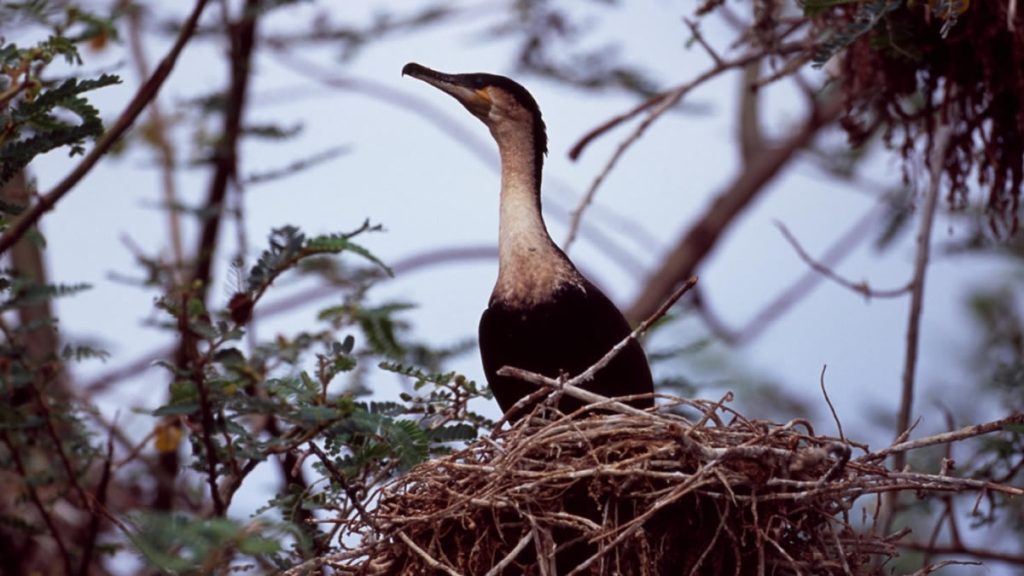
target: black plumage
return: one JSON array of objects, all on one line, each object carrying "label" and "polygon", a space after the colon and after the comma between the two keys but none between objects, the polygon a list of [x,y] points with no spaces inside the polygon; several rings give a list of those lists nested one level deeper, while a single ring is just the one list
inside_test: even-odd
[{"label": "black plumage", "polygon": [[[630,332],[629,326],[618,310],[604,294],[587,282],[582,290],[575,286],[565,285],[552,295],[550,300],[537,303],[527,308],[512,307],[499,299],[493,299],[481,317],[479,335],[482,360],[487,379],[502,410],[506,413],[520,398],[537,390],[535,385],[510,377],[496,375],[502,366],[513,366],[551,377],[574,376],[589,368]],[[610,397],[649,393],[653,388],[644,352],[635,340],[624,349],[584,387],[599,394]],[[584,403],[571,397],[563,397],[558,406],[563,413],[570,413],[580,408]],[[653,404],[649,397],[630,402],[641,409]]]},{"label": "black plumage", "polygon": [[[489,128],[498,145],[501,156],[501,186],[498,278],[487,308],[482,315],[479,332],[481,354],[487,380],[502,410],[506,412],[521,398],[535,391],[536,385],[496,374],[502,366],[512,366],[552,377],[575,376],[590,367],[630,333],[630,327],[615,305],[581,274],[549,237],[541,215],[540,192],[541,175],[547,139],[539,107],[526,89],[508,78],[489,74],[444,74],[416,64],[407,64],[402,72],[424,81],[453,96]],[[653,393],[652,375],[640,343],[633,341],[583,387],[611,398]],[[558,409],[569,414],[582,406],[582,402],[564,395]],[[636,407],[644,408],[654,405],[650,396],[629,401]],[[515,420],[522,413],[510,415]]]}]

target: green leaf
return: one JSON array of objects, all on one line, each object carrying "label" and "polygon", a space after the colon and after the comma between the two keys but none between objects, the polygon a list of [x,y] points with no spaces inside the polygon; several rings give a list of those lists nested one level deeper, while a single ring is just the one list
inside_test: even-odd
[{"label": "green leaf", "polygon": [[229,369],[237,369],[247,367],[247,361],[245,356],[241,351],[233,347],[229,348],[221,349],[216,352],[214,356],[214,361]]},{"label": "green leaf", "polygon": [[195,414],[199,412],[200,406],[199,402],[183,402],[185,403],[180,403],[162,406],[151,412],[152,416],[178,416]]},{"label": "green leaf", "polygon": [[306,249],[312,253],[329,253],[334,254],[344,252],[350,252],[358,255],[373,263],[389,275],[393,277],[393,272],[384,262],[379,259],[364,247],[349,240],[349,235],[332,234],[332,235],[319,236],[309,240],[306,245]]}]

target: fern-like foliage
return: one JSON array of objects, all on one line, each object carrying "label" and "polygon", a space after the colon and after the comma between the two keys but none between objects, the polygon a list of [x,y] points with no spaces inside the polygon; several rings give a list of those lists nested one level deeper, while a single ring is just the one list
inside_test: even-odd
[{"label": "fern-like foliage", "polygon": [[80,64],[81,60],[73,39],[54,35],[30,48],[20,48],[14,44],[3,44],[0,48],[0,65],[7,73],[0,87],[0,186],[26,166],[37,156],[55,149],[67,148],[71,155],[83,153],[86,140],[97,137],[103,133],[103,124],[98,111],[83,97],[85,93],[121,82],[117,76],[105,74],[89,79],[70,78],[52,86],[40,76],[47,65],[58,55],[71,63]]},{"label": "fern-like foliage", "polygon": [[[331,255],[352,255],[386,272],[386,266],[365,247],[354,242],[355,235],[379,229],[366,223],[354,232],[309,237],[292,225],[274,230],[255,264],[239,283],[245,288],[233,297],[225,314],[207,310],[201,301],[186,294],[168,294],[159,305],[175,318],[174,326],[199,341],[196,358],[189,364],[164,362],[172,377],[169,401],[151,414],[162,419],[198,423],[181,438],[192,448],[191,468],[198,476],[230,484],[260,463],[284,454],[315,454],[309,461],[324,480],[314,489],[286,486],[266,504],[295,522],[296,533],[288,535],[292,551],[268,550],[257,556],[267,563],[291,554],[293,562],[325,543],[326,536],[306,516],[311,508],[341,514],[373,504],[363,501],[353,486],[372,487],[460,443],[475,438],[481,428],[492,424],[469,409],[469,402],[483,395],[473,382],[458,374],[427,367],[396,363],[414,356],[436,360],[451,354],[409,341],[401,314],[410,308],[408,304],[367,305],[364,286],[340,289],[344,303],[328,307],[316,316],[326,328],[276,336],[270,341],[247,346],[244,337],[247,319],[276,280],[285,274],[301,272],[305,262]],[[413,380],[412,391],[394,402],[363,401],[360,397],[375,365]],[[167,547],[166,534],[139,529],[135,543],[152,564],[179,566],[158,552]],[[238,524],[199,524],[189,521],[192,528],[225,530],[209,536],[224,549],[237,537]],[[188,556],[188,566],[206,555],[198,537]],[[158,527],[177,520],[158,515]],[[164,449],[176,450],[178,445],[169,441]]]},{"label": "fern-like foliage", "polygon": [[269,248],[263,251],[250,271],[247,281],[247,290],[254,295],[261,294],[281,274],[297,265],[299,261],[312,256],[348,252],[358,255],[378,266],[390,275],[390,269],[367,249],[351,240],[362,233],[381,230],[381,226],[371,226],[367,220],[359,229],[349,233],[325,235],[309,238],[295,226],[286,226],[272,230]]}]

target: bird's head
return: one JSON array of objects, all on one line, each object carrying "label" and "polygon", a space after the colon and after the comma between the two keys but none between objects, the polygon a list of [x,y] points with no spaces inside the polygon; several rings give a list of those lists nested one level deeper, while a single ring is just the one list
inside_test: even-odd
[{"label": "bird's head", "polygon": [[523,86],[506,77],[484,73],[450,74],[439,72],[415,63],[409,63],[403,67],[402,74],[421,80],[452,96],[474,115],[482,121],[500,141],[503,134],[526,131],[532,135],[534,148],[539,156],[545,154],[547,145],[545,128],[538,105],[532,96]]}]

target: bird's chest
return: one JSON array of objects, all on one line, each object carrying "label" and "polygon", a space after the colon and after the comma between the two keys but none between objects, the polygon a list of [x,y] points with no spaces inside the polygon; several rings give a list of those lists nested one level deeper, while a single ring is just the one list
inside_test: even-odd
[{"label": "bird's chest", "polygon": [[481,322],[481,349],[484,354],[485,367],[490,371],[505,365],[514,366],[556,377],[562,372],[573,374],[594,360],[594,353],[582,354],[583,350],[589,348],[594,337],[590,329],[591,320],[580,302],[586,297],[582,289],[573,285],[563,285],[547,295],[542,301],[528,304],[520,300],[511,302],[494,297]]},{"label": "bird's chest", "polygon": [[498,278],[492,293],[491,302],[498,302],[510,310],[533,311],[546,315],[546,306],[565,296],[567,292],[577,291],[581,295],[585,294],[585,288],[575,269],[556,258],[542,256],[536,251],[525,249],[511,255],[503,254],[500,262]]}]

